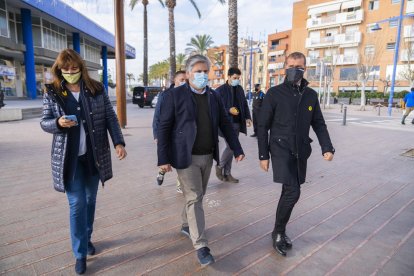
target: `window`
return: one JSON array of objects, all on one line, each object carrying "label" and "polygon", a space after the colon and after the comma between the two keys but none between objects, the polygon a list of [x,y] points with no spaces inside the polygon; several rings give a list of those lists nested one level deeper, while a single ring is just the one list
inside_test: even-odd
[{"label": "window", "polygon": [[0,36],[9,37],[8,28],[8,22],[6,6],[5,0],[0,0]]},{"label": "window", "polygon": [[375,46],[373,45],[367,45],[365,46],[365,50],[364,52],[365,56],[373,56],[375,53]]},{"label": "window", "polygon": [[81,54],[84,59],[95,63],[100,63],[100,46],[86,39],[83,39],[83,43],[81,43]]},{"label": "window", "polygon": [[16,23],[14,13],[11,13],[10,11],[9,16],[9,36],[11,40],[15,43],[17,43]]},{"label": "window", "polygon": [[259,66],[259,73],[263,72],[263,66]]},{"label": "window", "polygon": [[264,60],[264,54],[260,54],[259,59],[260,60],[262,60],[260,61]]},{"label": "window", "polygon": [[271,50],[275,50],[278,45],[279,47],[280,41],[281,40],[276,40],[271,42],[271,47],[270,48]]},{"label": "window", "polygon": [[38,17],[32,17],[32,27],[33,45],[35,47],[42,47],[42,42],[41,27],[40,18]]},{"label": "window", "polygon": [[341,68],[340,71],[340,80],[343,81],[350,81],[357,80],[358,72],[357,67],[349,67],[347,68]]},{"label": "window", "polygon": [[390,20],[389,22],[389,26],[390,28],[393,27],[397,27],[398,25],[398,19],[394,20]]},{"label": "window", "polygon": [[395,42],[390,42],[392,43],[387,43],[386,48],[388,50],[394,50],[395,48]]},{"label": "window", "polygon": [[316,69],[317,68],[308,68],[306,71],[307,76],[306,77],[307,80],[310,81],[318,81],[319,79],[319,75]]},{"label": "window", "polygon": [[59,52],[64,49],[67,48],[67,38],[65,29],[61,28],[54,24],[42,18],[43,45],[43,47],[50,50],[54,51]]},{"label": "window", "polygon": [[370,1],[368,6],[368,10],[378,10],[379,8],[379,0],[373,0],[371,1]]},{"label": "window", "polygon": [[270,85],[271,87],[275,85],[275,79],[276,78],[272,77],[270,79]]},{"label": "window", "polygon": [[276,62],[276,56],[270,56],[269,58],[269,62]]}]

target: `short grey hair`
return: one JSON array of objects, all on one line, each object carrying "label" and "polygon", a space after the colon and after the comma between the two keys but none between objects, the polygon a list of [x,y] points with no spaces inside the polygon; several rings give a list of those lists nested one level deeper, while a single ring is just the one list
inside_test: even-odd
[{"label": "short grey hair", "polygon": [[199,63],[203,63],[207,65],[208,69],[210,70],[211,63],[209,59],[206,56],[198,54],[196,54],[191,56],[187,59],[185,67],[186,71],[187,72],[191,72],[191,71],[195,64]]}]

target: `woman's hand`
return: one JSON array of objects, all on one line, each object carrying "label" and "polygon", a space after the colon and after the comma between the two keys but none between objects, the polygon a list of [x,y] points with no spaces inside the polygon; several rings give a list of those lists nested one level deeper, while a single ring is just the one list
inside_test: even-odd
[{"label": "woman's hand", "polygon": [[60,127],[65,128],[69,128],[77,125],[77,122],[67,119],[65,119],[65,116],[61,116],[58,120],[58,123]]},{"label": "woman's hand", "polygon": [[115,148],[118,159],[120,160],[124,159],[127,155],[127,153],[123,145],[117,145],[116,148]]}]

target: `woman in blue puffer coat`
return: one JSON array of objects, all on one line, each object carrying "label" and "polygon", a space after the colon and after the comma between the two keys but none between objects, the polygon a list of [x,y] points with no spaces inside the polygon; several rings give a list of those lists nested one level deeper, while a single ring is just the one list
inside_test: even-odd
[{"label": "woman in blue puffer coat", "polygon": [[97,193],[99,180],[103,183],[112,177],[112,169],[108,131],[111,137],[117,156],[120,160],[126,158],[125,143],[116,115],[102,84],[90,78],[84,62],[78,53],[70,49],[66,49],[59,54],[52,68],[52,72],[55,79],[53,83],[46,85],[46,91],[43,98],[43,114],[40,125],[44,131],[53,134],[51,157],[52,173],[55,191],[66,192],[70,208],[70,229],[73,253],[76,259],[75,270],[77,274],[83,274],[86,270],[86,256],[95,254],[95,248],[91,241],[93,226]]}]

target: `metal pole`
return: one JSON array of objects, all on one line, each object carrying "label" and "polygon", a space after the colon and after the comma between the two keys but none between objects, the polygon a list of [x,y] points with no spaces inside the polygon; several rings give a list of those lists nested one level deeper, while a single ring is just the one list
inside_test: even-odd
[{"label": "metal pole", "polygon": [[249,105],[251,104],[252,92],[252,64],[253,60],[252,56],[253,52],[253,44],[252,37],[250,37],[250,60],[249,75],[250,73],[249,80]]},{"label": "metal pole", "polygon": [[398,25],[396,43],[394,55],[393,68],[390,93],[388,104],[388,115],[391,116],[392,112],[392,107],[394,91],[396,74],[397,63],[398,61],[399,47],[401,35],[401,31],[403,16],[404,4],[405,0],[401,0],[400,14],[398,20]]},{"label": "metal pole", "polygon": [[320,71],[319,86],[319,101],[321,101],[322,89],[322,85],[323,69],[324,65],[322,60],[319,60],[320,64]]},{"label": "metal pole", "polygon": [[345,106],[344,109],[343,116],[343,120],[342,125],[344,125],[345,127],[346,123],[346,119],[347,111],[347,106]]},{"label": "metal pole", "polygon": [[114,0],[115,14],[115,48],[116,70],[116,86],[117,112],[118,118],[121,128],[125,128],[127,122],[126,117],[126,97],[125,93],[126,89],[125,84],[125,49],[124,26],[124,0]]}]

